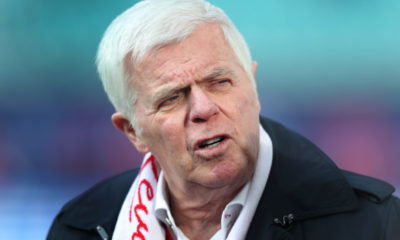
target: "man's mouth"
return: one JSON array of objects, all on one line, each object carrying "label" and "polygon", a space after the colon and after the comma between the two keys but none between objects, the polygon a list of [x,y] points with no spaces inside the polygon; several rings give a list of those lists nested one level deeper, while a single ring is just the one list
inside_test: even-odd
[{"label": "man's mouth", "polygon": [[220,136],[218,137],[217,137],[203,141],[198,144],[198,148],[200,149],[211,148],[218,145],[219,144],[227,137],[224,136]]}]

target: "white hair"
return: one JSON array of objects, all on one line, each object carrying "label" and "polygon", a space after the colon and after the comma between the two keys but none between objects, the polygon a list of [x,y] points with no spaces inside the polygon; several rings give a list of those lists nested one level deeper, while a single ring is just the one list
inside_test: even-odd
[{"label": "white hair", "polygon": [[257,94],[255,81],[252,72],[251,65],[252,61],[249,49],[243,37],[223,11],[207,2],[203,0],[144,0],[136,4],[114,19],[104,34],[98,49],[96,61],[99,75],[102,81],[105,91],[116,110],[127,117],[137,132],[140,132],[135,115],[136,92],[132,83],[133,79],[127,68],[127,64],[131,64],[129,68],[135,69],[145,55],[158,48],[169,44],[182,41],[188,37],[198,26],[207,23],[217,23],[221,28],[228,43],[235,54],[240,64],[244,69],[246,73],[251,80],[255,94]]}]

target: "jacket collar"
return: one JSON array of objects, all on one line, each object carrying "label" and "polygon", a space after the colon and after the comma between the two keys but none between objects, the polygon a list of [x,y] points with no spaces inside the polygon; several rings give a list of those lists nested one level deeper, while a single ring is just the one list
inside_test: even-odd
[{"label": "jacket collar", "polygon": [[305,138],[275,122],[265,118],[261,118],[261,123],[270,136],[273,144],[273,160],[270,175],[262,197],[258,206],[253,222],[259,221],[263,222],[268,221],[272,223],[277,219],[283,222],[284,216],[293,215],[295,221],[336,213],[355,210],[357,206],[357,198],[352,188],[336,165],[317,147]]}]

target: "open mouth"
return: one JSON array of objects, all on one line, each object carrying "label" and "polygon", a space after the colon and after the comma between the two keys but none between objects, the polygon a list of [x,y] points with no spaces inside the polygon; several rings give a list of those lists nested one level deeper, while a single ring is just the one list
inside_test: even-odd
[{"label": "open mouth", "polygon": [[198,148],[203,149],[207,148],[211,148],[218,145],[219,144],[227,137],[222,136],[218,136],[220,137],[217,137],[203,141],[198,144]]}]

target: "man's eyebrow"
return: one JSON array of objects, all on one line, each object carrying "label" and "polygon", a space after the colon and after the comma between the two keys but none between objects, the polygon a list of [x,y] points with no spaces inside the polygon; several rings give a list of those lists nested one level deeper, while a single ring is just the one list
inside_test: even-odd
[{"label": "man's eyebrow", "polygon": [[177,92],[183,88],[180,86],[173,86],[169,87],[166,87],[154,93],[153,99],[156,103],[157,102],[172,94]]},{"label": "man's eyebrow", "polygon": [[234,76],[236,74],[233,71],[228,69],[224,67],[220,67],[216,68],[206,75],[203,79],[213,79],[221,76],[226,75]]}]

